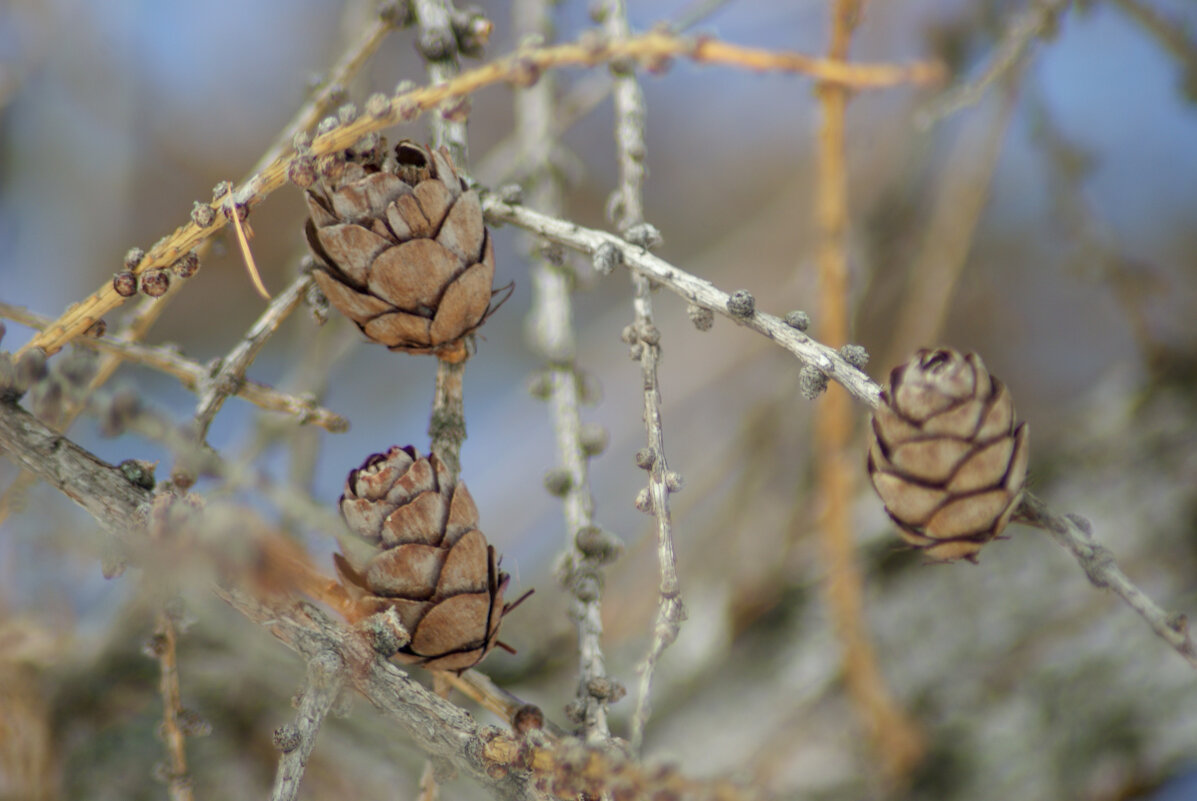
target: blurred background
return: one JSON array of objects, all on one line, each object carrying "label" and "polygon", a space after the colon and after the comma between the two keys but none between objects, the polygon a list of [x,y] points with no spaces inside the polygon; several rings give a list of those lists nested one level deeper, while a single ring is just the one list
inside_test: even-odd
[{"label": "blurred background", "polygon": [[[928,756],[904,784],[887,781],[838,674],[840,651],[822,599],[810,403],[798,395],[799,362],[764,339],[721,318],[704,334],[688,322],[682,299],[656,294],[667,458],[687,483],[672,505],[687,623],[661,663],[644,751],[697,776],[732,774],[789,799],[1197,799],[1197,675],[1127,608],[1089,584],[1075,562],[1039,531],[1014,525],[975,565],[927,566],[900,544],[865,479],[862,443],[854,522],[866,592],[866,616],[889,689],[926,737]],[[1136,582],[1168,609],[1197,610],[1197,6],[1189,0],[1072,2],[971,105],[937,117],[944,90],[904,87],[854,94],[847,115],[853,340],[868,348],[877,381],[920,345],[976,350],[1010,389],[1032,432],[1031,488],[1057,510],[1084,514]],[[147,1],[11,0],[0,5],[0,300],[52,317],[111,279],[131,246],[146,248],[181,224],[218,181],[243,178],[374,11],[364,0]],[[153,766],[163,758],[156,663],[143,655],[159,594],[139,570],[105,581],[95,523],[50,487],[11,494],[0,545],[0,798],[161,798]],[[682,63],[642,81],[648,106],[646,216],[665,236],[657,255],[728,290],[748,288],[771,314],[803,308],[818,322],[813,204],[818,108],[810,79]],[[492,653],[482,669],[562,724],[576,676],[575,634],[551,566],[567,540],[560,505],[542,486],[556,459],[548,413],[527,387],[541,365],[527,343],[529,239],[510,227],[497,230],[497,284],[515,281],[514,297],[486,324],[466,373],[464,475],[516,590],[537,593],[505,622],[504,637],[519,654]],[[332,509],[349,468],[394,443],[426,448],[435,363],[369,345],[336,314],[323,328],[301,310],[267,346],[248,376],[293,391],[310,391],[352,423],[344,435],[303,428],[232,398],[217,417],[208,441],[227,458],[299,486]],[[582,419],[607,428],[610,446],[590,464],[597,519],[628,546],[605,580],[608,670],[632,690],[652,630],[658,581],[652,522],[631,503],[644,480],[632,457],[644,444],[640,371],[618,334],[632,319],[630,283],[622,272],[603,278],[573,257],[578,363],[592,391]],[[213,729],[187,746],[197,798],[266,796],[277,764],[269,734],[293,715],[288,698],[302,687],[301,661],[201,588],[182,589],[189,627],[179,642],[183,702]],[[903,0],[866,5],[851,56],[870,63],[941,59],[959,84],[979,79],[1010,29],[1044,6],[998,0]],[[229,352],[263,309],[227,230],[145,339],[206,362]],[[325,727],[308,772],[305,798],[414,796],[422,757],[363,703]],[[630,9],[634,29],[680,20],[737,45],[825,53],[827,3],[644,1]],[[561,137],[568,217],[608,229],[603,209],[616,181],[611,102],[606,98]],[[292,281],[304,252],[302,195],[288,185],[252,212],[254,258],[272,292]],[[502,85],[475,95],[469,127],[471,170],[484,185],[510,180],[501,148],[513,132],[512,89]],[[347,91],[354,102],[425,76],[411,29],[393,32]],[[126,365],[104,391],[128,391],[183,425],[197,400],[171,377]],[[173,461],[161,443],[131,435],[108,438],[85,416],[69,436],[107,460]],[[484,4],[495,27],[487,56],[506,54],[520,43],[506,2]],[[249,493],[202,480],[195,491],[246,504],[277,520],[287,516]],[[585,1],[555,7],[561,40],[592,27]],[[604,85],[605,71],[569,69],[555,74],[561,96]],[[331,539],[299,530],[319,564],[330,566]],[[33,331],[8,320],[3,349],[17,350]],[[615,732],[624,734],[633,696],[613,706]],[[0,459],[0,491],[18,479],[14,464]],[[386,135],[426,139],[422,120]],[[133,304],[107,318],[114,331]],[[88,359],[67,349],[54,363]],[[448,792],[478,794],[462,781]]]}]

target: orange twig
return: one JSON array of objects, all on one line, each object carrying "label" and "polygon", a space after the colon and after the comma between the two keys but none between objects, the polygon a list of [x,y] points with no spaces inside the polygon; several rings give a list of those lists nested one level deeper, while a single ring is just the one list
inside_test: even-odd
[{"label": "orange twig", "polygon": [[[629,58],[657,68],[673,57],[686,57],[700,63],[721,64],[749,69],[801,73],[822,81],[858,89],[891,87],[903,83],[925,84],[939,81],[943,75],[942,66],[925,61],[907,65],[879,64],[851,64],[835,58],[825,59],[800,54],[739,47],[711,39],[696,40],[665,31],[657,31],[623,40],[606,40],[592,36],[573,43],[550,47],[525,49],[481,67],[461,73],[458,77],[392,97],[389,108],[380,114],[368,114],[313,139],[310,154],[279,156],[233,193],[248,209],[284,184],[293,159],[315,157],[346,149],[367,134],[404,122],[410,122],[423,113],[497,83],[514,82],[531,71],[574,66],[591,66]],[[108,283],[70,308],[59,319],[24,346],[20,352],[37,346],[53,354],[125,300]],[[223,196],[210,204],[215,219],[204,228],[191,221],[162,239],[141,261],[134,272],[168,266],[217,232],[224,226]]]},{"label": "orange twig", "polygon": [[158,620],[155,633],[154,652],[160,664],[160,691],[163,701],[164,710],[162,734],[167,747],[169,772],[166,778],[169,795],[172,801],[192,801],[193,797],[190,780],[187,774],[187,764],[185,752],[185,736],[179,724],[181,704],[176,654],[176,632],[174,624],[167,612],[158,612]]},{"label": "orange twig", "polygon": [[[848,689],[866,721],[890,778],[904,779],[923,754],[922,736],[891,697],[879,668],[863,616],[862,576],[856,563],[851,514],[852,485],[860,459],[852,452],[853,417],[849,398],[839,386],[833,386],[816,409],[815,431],[818,471],[818,494],[825,504],[819,529],[824,561],[827,567],[826,600],[843,648],[844,671]],[[818,139],[816,215],[818,227],[819,317],[821,339],[835,347],[848,341],[848,275],[844,242],[848,224],[847,183],[845,163],[845,112],[848,96],[844,87],[823,83],[818,93],[823,118]],[[862,10],[859,0],[837,0],[834,6],[829,55],[836,60],[846,58],[853,29]]]}]

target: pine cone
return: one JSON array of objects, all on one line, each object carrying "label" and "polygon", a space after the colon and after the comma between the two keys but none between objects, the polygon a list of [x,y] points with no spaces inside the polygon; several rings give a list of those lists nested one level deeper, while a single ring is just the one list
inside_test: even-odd
[{"label": "pine cone", "polygon": [[406,664],[420,664],[430,669],[461,671],[478,663],[496,643],[501,619],[509,607],[504,606],[503,595],[510,577],[499,570],[495,553],[478,527],[478,512],[465,484],[457,483],[436,455],[420,457],[414,448],[393,446],[386,454],[374,454],[349,475],[339,508],[350,529],[368,545],[359,559],[335,554],[334,559],[341,581],[363,616],[394,609],[412,639],[393,658]]},{"label": "pine cone", "polygon": [[361,155],[347,150],[346,160],[332,162],[324,176],[305,192],[310,217],[306,224],[307,240],[319,263],[313,278],[333,305],[356,323],[369,339],[409,353],[433,353],[450,360],[465,358],[464,337],[480,326],[490,312],[494,271],[493,244],[484,223],[477,192],[466,189],[445,149],[432,150],[404,140],[388,155],[384,145]]},{"label": "pine cone", "polygon": [[921,351],[909,362],[894,369],[873,417],[868,469],[874,487],[904,539],[934,560],[951,562],[962,558],[975,562],[976,552],[1004,529],[1021,499],[1028,457],[1028,424],[1015,424],[1014,406],[1006,387],[988,373],[979,356],[943,349]]}]

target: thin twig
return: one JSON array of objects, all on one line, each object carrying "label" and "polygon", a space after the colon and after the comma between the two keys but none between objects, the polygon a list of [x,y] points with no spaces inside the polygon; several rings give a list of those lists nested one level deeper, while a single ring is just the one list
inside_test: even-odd
[{"label": "thin twig", "polygon": [[[506,222],[536,233],[549,240],[590,255],[606,242],[620,250],[622,264],[642,274],[691,303],[707,308],[761,334],[841,385],[854,397],[871,408],[878,406],[881,387],[866,374],[849,363],[835,350],[785,324],[781,319],[760,311],[745,319],[727,311],[728,295],[709,282],[686,272],[613,234],[535,212],[525,207],[504,203],[493,196],[483,198],[483,210],[490,219]],[[1088,547],[1069,527],[1062,533],[1054,532],[1074,555]],[[1169,615],[1153,605],[1156,620],[1170,620]],[[1176,645],[1171,635],[1165,639],[1187,659],[1186,652]],[[1119,580],[1110,587],[1118,592]],[[1119,593],[1129,603],[1129,598]],[[1128,578],[1126,584],[1133,587]]]},{"label": "thin twig", "polygon": [[334,106],[341,102],[347,86],[376,51],[389,32],[395,28],[390,15],[378,15],[353,43],[342,53],[317,90],[304,104],[251,169],[251,175],[260,172],[292,150],[294,141],[298,135],[312,130]]},{"label": "thin twig", "polygon": [[166,745],[168,756],[168,768],[164,777],[171,801],[192,801],[193,796],[185,752],[185,735],[180,726],[180,715],[182,711],[177,662],[177,630],[168,612],[158,611],[153,649],[160,667],[159,691],[163,701],[163,716],[162,737]]},{"label": "thin twig", "polygon": [[985,69],[978,78],[948,88],[919,113],[915,121],[922,127],[928,127],[961,110],[979,102],[989,88],[1025,60],[1036,41],[1053,35],[1057,30],[1060,16],[1067,10],[1071,0],[1035,0],[1030,7],[1012,17],[1006,30],[996,45]]},{"label": "thin twig", "polygon": [[1183,80],[1186,86],[1197,86],[1197,35],[1179,20],[1173,19],[1157,10],[1137,0],[1114,0],[1114,4],[1161,44],[1164,49],[1180,62],[1186,74]]},{"label": "thin twig", "polygon": [[[636,705],[631,722],[630,740],[633,750],[642,748],[646,724],[651,713],[650,694],[656,665],[666,648],[675,641],[686,615],[680,594],[669,501],[671,479],[677,487],[678,477],[670,473],[664,445],[660,387],[657,368],[661,354],[659,335],[654,323],[649,279],[632,271],[634,323],[637,340],[632,346],[640,364],[645,426],[649,458],[647,490],[656,524],[660,585],[660,599],[649,648],[638,667],[639,677]],[[643,200],[646,148],[644,135],[646,111],[643,94],[635,75],[624,74],[615,76],[613,90],[617,163],[619,167],[619,183],[612,206],[617,212],[616,227],[625,234],[645,222]],[[606,10],[605,31],[615,39],[631,36],[625,0],[610,0]]]},{"label": "thin twig", "polygon": [[1111,551],[1094,540],[1091,523],[1080,515],[1072,514],[1056,515],[1036,496],[1026,492],[1015,517],[1016,521],[1047,531],[1055,541],[1072,554],[1095,587],[1109,589],[1124,601],[1149,624],[1154,631],[1193,666],[1197,669],[1197,650],[1190,636],[1187,618],[1183,613],[1168,612],[1160,607],[1130,580],[1117,564]]},{"label": "thin twig", "polygon": [[293,726],[276,731],[276,744],[283,749],[270,801],[294,801],[298,796],[300,784],[321,725],[340,694],[345,678],[344,664],[335,650],[328,650],[312,656],[308,661],[306,682]]},{"label": "thin twig", "polygon": [[795,355],[804,363],[812,366],[843,385],[855,397],[873,407],[879,402],[880,387],[866,374],[848,362],[835,350],[783,322],[780,318],[759,310],[746,318],[728,312],[729,295],[709,282],[682,269],[609,232],[585,227],[570,221],[537,212],[523,206],[505,203],[492,195],[486,195],[481,203],[489,220],[509,223],[533,232],[547,239],[591,256],[603,245],[609,243],[619,251],[621,263],[688,301],[760,333]]},{"label": "thin twig", "polygon": [[244,381],[245,372],[269,339],[301,301],[312,280],[310,276],[302,276],[274,298],[247,333],[241,342],[220,361],[218,370],[201,383],[200,399],[194,417],[194,426],[197,439],[204,440],[215,416],[229,395],[237,394],[239,387]]},{"label": "thin twig", "polygon": [[[559,137],[573,128],[578,122],[586,117],[610,95],[613,85],[611,75],[597,71],[588,74],[574,82],[556,102],[551,126],[555,149],[552,153],[530,152],[514,131],[491,148],[475,165],[474,174],[481,182],[493,186],[513,181],[523,182],[539,163],[546,158],[558,168],[562,162]],[[671,29],[680,33],[701,22],[727,4],[731,0],[701,0],[670,24]]]},{"label": "thin twig", "polygon": [[[880,666],[864,614],[864,578],[857,559],[852,513],[853,483],[860,470],[853,450],[854,416],[847,396],[833,387],[815,408],[814,426],[817,496],[822,500],[817,533],[828,578],[820,585],[842,652],[842,662],[848,693],[872,740],[889,780],[902,785],[925,753],[924,737],[892,695]],[[821,83],[817,93],[821,118],[817,142],[815,202],[818,243],[819,329],[822,339],[832,345],[847,345],[849,334],[849,283],[846,245],[849,232],[845,121],[848,93],[843,87]],[[830,58],[846,58],[852,35],[864,10],[862,0],[837,0],[831,6]]]},{"label": "thin twig", "polygon": [[[78,339],[78,343],[114,357],[113,363],[117,365],[124,361],[140,364],[178,378],[187,389],[195,391],[210,379],[211,369],[182,356],[173,347],[141,345],[131,339],[85,336]],[[348,430],[349,424],[345,418],[315,403],[311,398],[284,393],[267,385],[248,379],[243,379],[235,385],[236,395],[268,411],[280,412],[297,418],[299,423],[314,425],[336,434]],[[0,302],[0,317],[12,319],[34,328],[43,328],[49,324],[49,319],[18,306]]]},{"label": "thin twig", "polygon": [[[582,426],[570,279],[558,257],[555,264],[531,237],[528,245],[535,253],[530,264],[533,298],[531,336],[534,349],[546,361],[545,373],[549,386],[549,399],[562,482],[565,537],[560,576],[571,596],[571,615],[578,631],[579,677],[570,714],[589,740],[602,741],[609,737],[607,701],[587,689],[607,679],[602,642],[602,594],[601,565],[577,547],[577,533],[594,525],[594,501],[590,488],[587,458],[581,439]],[[544,208],[559,210],[563,207],[561,188],[549,161],[556,142],[553,127],[555,113],[554,82],[545,74],[534,86],[515,95],[517,139],[524,144],[524,154],[531,169],[531,199]],[[552,35],[548,6],[538,0],[526,0],[515,5],[515,21],[522,34]]]},{"label": "thin twig", "polygon": [[[623,41],[604,41],[589,37],[578,42],[544,48],[524,49],[448,80],[392,97],[385,113],[364,115],[315,138],[305,159],[344,150],[368,134],[404,122],[410,122],[424,112],[463,99],[485,86],[517,80],[531,68],[541,72],[567,66],[594,66],[622,58],[658,65],[672,57],[687,58],[702,64],[720,64],[746,69],[790,72],[858,88],[880,88],[909,83],[935,83],[943,72],[939,64],[920,63],[904,66],[888,64],[852,64],[794,53],[745,48],[710,39],[692,39],[661,30]],[[24,345],[20,352],[39,346],[51,355],[125,301],[107,282],[93,294],[73,305],[47,328]],[[217,232],[227,223],[219,199],[208,206],[215,214],[211,224],[202,227],[192,220],[156,243],[133,272],[168,266]],[[278,157],[232,192],[235,204],[249,208],[261,202],[285,183],[294,154]]]}]

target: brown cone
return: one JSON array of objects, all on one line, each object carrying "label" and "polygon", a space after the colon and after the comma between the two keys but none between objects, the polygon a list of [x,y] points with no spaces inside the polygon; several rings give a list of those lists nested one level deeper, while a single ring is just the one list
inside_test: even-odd
[{"label": "brown cone", "polygon": [[457,483],[436,455],[420,457],[413,447],[392,447],[386,454],[374,454],[349,475],[339,508],[350,529],[369,546],[360,557],[333,556],[341,581],[363,616],[393,608],[412,639],[393,657],[398,661],[432,669],[462,671],[479,662],[497,643],[499,625],[506,609],[502,600],[510,575],[499,571],[495,552],[478,527],[478,513],[465,484]]},{"label": "brown cone", "polygon": [[977,552],[1004,529],[1021,499],[1028,457],[1028,424],[1016,424],[1012,400],[1004,384],[989,375],[979,356],[943,349],[920,351],[911,361],[894,369],[873,417],[867,468],[874,487],[905,540],[937,561],[974,560]]},{"label": "brown cone", "polygon": [[305,192],[309,213],[306,229],[308,242],[319,263],[313,277],[332,305],[355,322],[367,337],[394,350],[434,354],[450,360],[465,358],[464,338],[482,324],[491,309],[494,257],[492,240],[484,224],[478,194],[464,185],[445,149],[432,150],[404,139],[388,154],[384,146],[364,154],[347,154],[347,160],[334,162],[325,175]]}]

